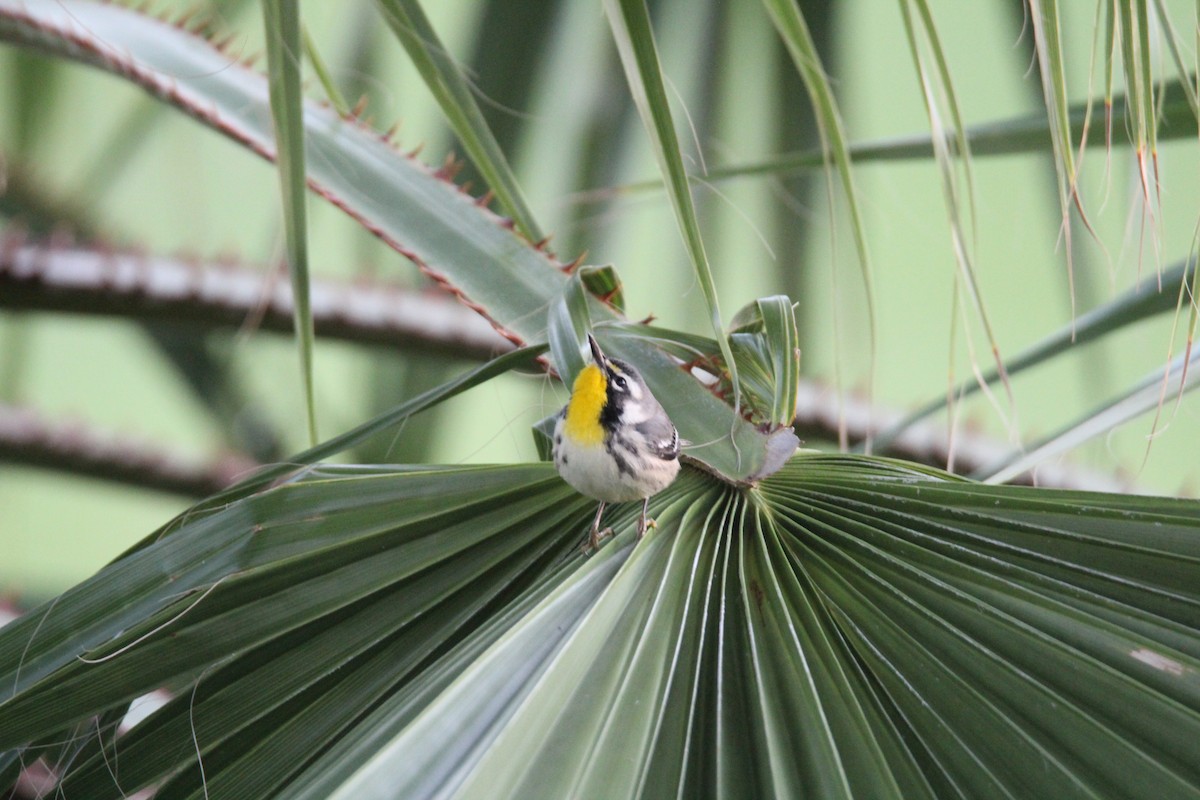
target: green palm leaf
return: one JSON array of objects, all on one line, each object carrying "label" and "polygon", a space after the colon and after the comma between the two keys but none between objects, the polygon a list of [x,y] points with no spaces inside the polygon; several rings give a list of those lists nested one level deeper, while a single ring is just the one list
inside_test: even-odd
[{"label": "green palm leaf", "polygon": [[[175,687],[175,699],[113,743],[111,730],[93,734],[66,774],[66,796],[112,797],[164,781],[159,796],[402,797],[735,796],[894,797],[1193,797],[1200,779],[1200,504],[1186,501],[982,486],[898,462],[851,456],[800,456],[752,490],[738,489],[691,471],[651,502],[659,527],[634,548],[635,507],[620,509],[616,540],[588,559],[577,551],[591,509],[544,465],[440,468],[323,467],[185,522],[172,535],[132,552],[74,590],[0,632],[0,681],[16,690],[0,706],[0,749],[24,748],[160,685]],[[108,767],[114,748],[121,756],[117,781]]]},{"label": "green palm leaf", "polygon": [[267,33],[267,49],[271,108],[276,158],[279,168],[287,260],[295,304],[294,322],[304,389],[310,447],[318,444],[313,372],[313,351],[315,335],[311,307],[307,234],[305,153],[302,91],[300,71],[301,27],[298,3],[281,0],[263,0],[264,28]]}]

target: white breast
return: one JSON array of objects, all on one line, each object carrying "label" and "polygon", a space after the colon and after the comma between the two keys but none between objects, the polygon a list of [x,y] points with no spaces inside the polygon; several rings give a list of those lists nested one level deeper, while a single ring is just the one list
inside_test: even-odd
[{"label": "white breast", "polygon": [[[556,422],[554,437],[554,455],[556,470],[575,489],[586,496],[606,502],[627,502],[652,496],[673,482],[679,470],[679,460],[664,460],[648,453],[644,456],[637,455],[622,446],[612,446],[612,442],[590,445],[582,445],[572,441],[563,434],[563,418]],[[625,463],[627,470],[622,470],[618,465],[618,459]]]}]

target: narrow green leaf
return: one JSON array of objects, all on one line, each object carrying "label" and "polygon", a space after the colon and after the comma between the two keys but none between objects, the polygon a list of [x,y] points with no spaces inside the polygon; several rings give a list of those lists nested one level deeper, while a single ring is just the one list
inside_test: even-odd
[{"label": "narrow green leaf", "polygon": [[375,0],[380,11],[422,76],[470,158],[517,227],[531,243],[538,243],[546,239],[526,202],[507,160],[476,102],[470,86],[462,71],[441,42],[417,0]]},{"label": "narrow green leaf", "polygon": [[1147,3],[1143,0],[1130,0],[1130,2],[1113,4],[1109,23],[1111,42],[1109,54],[1108,79],[1111,85],[1116,71],[1115,58],[1119,53],[1128,101],[1125,111],[1125,121],[1133,144],[1143,198],[1147,208],[1154,206],[1160,190],[1157,172],[1157,103],[1151,61],[1153,57],[1150,40],[1151,34]]},{"label": "narrow green leaf", "polygon": [[333,79],[327,66],[309,32],[307,26],[302,26],[301,30],[304,53],[316,74],[327,97],[335,109],[341,116],[345,117],[351,115],[351,109]]},{"label": "narrow green leaf", "polygon": [[592,329],[592,321],[589,309],[588,293],[585,289],[582,272],[577,270],[568,282],[561,298],[551,307],[548,328],[550,348],[556,370],[567,388],[573,386],[575,378],[589,360],[584,358],[581,349]]},{"label": "narrow green leaf", "polygon": [[1182,84],[1189,105],[1194,116],[1200,121],[1200,98],[1197,93],[1197,89],[1190,78],[1190,72],[1189,65],[1185,62],[1179,37],[1172,22],[1170,13],[1165,0],[1155,0],[1155,21],[1162,26],[1163,35],[1175,66],[1178,76],[1178,83]]},{"label": "narrow green leaf", "polygon": [[1157,120],[1155,90],[1152,63],[1154,49],[1151,44],[1151,26],[1149,16],[1149,3],[1145,0],[1131,0],[1126,7],[1129,11],[1131,24],[1126,30],[1127,36],[1124,46],[1129,54],[1129,62],[1137,73],[1137,79],[1131,81],[1131,75],[1125,76],[1128,83],[1138,88],[1133,94],[1141,101],[1136,104],[1139,134],[1145,137],[1147,156],[1153,160],[1155,174],[1153,178],[1157,185]]},{"label": "narrow green leaf", "polygon": [[[1071,227],[1068,223],[1071,205],[1078,200],[1074,146],[1069,118],[1068,93],[1064,66],[1057,0],[1029,0],[1029,10],[1050,131],[1056,171],[1058,175],[1057,187],[1063,224],[1061,228],[1064,241],[1063,249],[1067,257],[1069,290],[1073,312],[1075,301]],[[1131,94],[1135,101],[1139,95]]]},{"label": "narrow green leaf", "polygon": [[586,337],[593,330],[590,295],[608,303],[621,300],[621,282],[612,266],[601,267],[581,266],[574,270],[561,298],[551,307],[548,328],[550,347],[555,367],[566,387],[572,387],[575,378],[586,363],[590,363],[590,356],[584,357]]},{"label": "narrow green leaf", "polygon": [[759,299],[740,310],[731,321],[730,340],[739,363],[744,389],[751,400],[751,409],[756,410],[773,426],[788,426],[794,421],[800,374],[800,350],[793,305],[789,298],[782,295]]},{"label": "narrow green leaf", "polygon": [[[822,141],[822,165],[827,165],[831,157],[838,173],[851,218],[851,223],[863,281],[869,339],[871,371],[873,377],[876,347],[874,291],[866,235],[859,207],[858,195],[853,182],[851,158],[840,112],[808,26],[794,0],[762,0],[787,49],[808,93]],[[873,378],[869,376],[867,395],[872,395]]]},{"label": "narrow green leaf", "polygon": [[509,352],[471,370],[440,386],[431,389],[373,418],[338,436],[290,457],[278,465],[267,467],[210,498],[161,529],[158,535],[163,535],[196,511],[211,508],[217,508],[258,491],[304,467],[335,456],[399,426],[417,414],[493,378],[516,369],[536,369],[536,361],[547,349],[547,345],[536,345]]},{"label": "narrow green leaf", "polygon": [[[822,668],[822,650],[828,643],[807,637],[803,622],[811,618],[811,608],[801,607],[794,618],[782,591],[781,578],[791,578],[785,564],[770,564],[766,542],[758,525],[748,525],[749,530],[756,530],[758,542],[742,540],[737,544],[740,582],[752,590],[741,593],[747,640],[752,651],[754,702],[754,714],[769,752],[771,796],[796,796],[811,788],[818,796],[848,800],[853,797],[845,756],[861,744],[852,736],[840,743],[835,738],[833,716],[839,711],[846,713],[848,709],[835,709],[839,696]],[[799,729],[808,732],[802,738],[794,735]],[[778,700],[782,695],[790,701],[786,705]],[[794,687],[783,695],[782,686]],[[789,755],[795,762],[787,765]]]},{"label": "narrow green leaf", "polygon": [[645,0],[605,0],[604,5],[634,102],[651,141],[652,149],[664,177],[676,219],[694,270],[707,302],[711,326],[733,380],[735,413],[740,407],[740,388],[735,360],[724,332],[715,285],[696,216],[689,179],[684,167]]},{"label": "narrow green leaf", "polygon": [[300,76],[301,28],[297,0],[263,0],[271,107],[277,160],[281,186],[287,258],[294,299],[296,333],[306,405],[309,440],[314,447],[318,443],[313,372],[313,345],[315,337],[309,295],[309,276],[307,243],[305,145]]},{"label": "narrow green leaf", "polygon": [[584,285],[588,292],[616,310],[621,315],[625,315],[625,301],[623,284],[614,266],[610,265],[601,266],[586,266],[577,268],[581,276]]}]

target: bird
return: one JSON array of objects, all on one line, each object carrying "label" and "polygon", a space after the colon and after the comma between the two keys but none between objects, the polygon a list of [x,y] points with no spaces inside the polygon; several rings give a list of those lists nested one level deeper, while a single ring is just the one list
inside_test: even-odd
[{"label": "bird", "polygon": [[647,520],[649,498],[669,486],[675,479],[680,469],[681,442],[677,429],[636,368],[624,361],[605,356],[594,336],[589,333],[587,337],[594,363],[585,365],[574,381],[569,400],[557,415],[553,437],[553,456],[556,469],[564,480],[583,495],[600,501],[588,538],[587,551],[594,551],[611,529],[599,529],[606,504],[642,500],[642,508],[638,528],[639,540],[653,523]]}]

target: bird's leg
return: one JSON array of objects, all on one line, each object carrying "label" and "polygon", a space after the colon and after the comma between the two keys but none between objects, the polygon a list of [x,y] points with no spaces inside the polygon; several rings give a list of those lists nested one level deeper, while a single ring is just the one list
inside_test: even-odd
[{"label": "bird's leg", "polygon": [[640,540],[644,535],[647,529],[654,526],[654,522],[647,519],[649,497],[643,499],[643,506],[638,526],[638,539]]},{"label": "bird's leg", "polygon": [[587,551],[595,551],[599,546],[600,540],[607,534],[611,533],[611,529],[600,530],[600,524],[603,512],[606,506],[606,502],[600,501],[598,509],[593,524],[590,530]]}]

